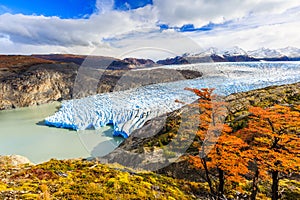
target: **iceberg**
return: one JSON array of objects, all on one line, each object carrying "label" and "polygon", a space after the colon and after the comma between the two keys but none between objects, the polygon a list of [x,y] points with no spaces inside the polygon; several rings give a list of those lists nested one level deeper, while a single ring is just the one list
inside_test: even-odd
[{"label": "iceberg", "polygon": [[120,136],[126,138],[135,130],[140,128],[149,120],[180,108],[184,105],[175,101],[178,100],[188,103],[195,101],[198,98],[191,92],[184,90],[185,87],[196,88],[216,88],[215,93],[222,95],[227,95],[238,92],[247,91],[273,85],[278,85],[299,82],[300,78],[300,63],[296,62],[290,63],[286,62],[266,63],[223,63],[197,64],[174,66],[163,66],[164,68],[187,69],[201,71],[204,75],[200,78],[167,83],[163,83],[134,88],[128,90],[94,95],[80,99],[75,99],[63,102],[61,108],[52,116],[45,119],[45,125],[77,130],[83,130],[92,128],[97,129],[112,123],[114,130],[113,136]]}]

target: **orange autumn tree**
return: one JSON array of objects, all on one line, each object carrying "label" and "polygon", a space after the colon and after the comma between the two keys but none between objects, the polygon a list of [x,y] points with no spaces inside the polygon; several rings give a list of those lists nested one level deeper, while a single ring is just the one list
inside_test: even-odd
[{"label": "orange autumn tree", "polygon": [[252,197],[250,198],[255,200],[258,188],[257,186],[259,178],[266,180],[271,177],[272,183],[272,200],[276,200],[279,199],[278,189],[279,185],[279,181],[282,176],[292,173],[299,173],[300,167],[300,111],[300,106],[293,108],[285,106],[276,105],[272,107],[265,109],[258,107],[251,107],[249,110],[251,114],[247,126],[237,132],[237,135],[249,144],[251,153],[253,156],[252,162],[254,165],[255,170],[253,180]]},{"label": "orange autumn tree", "polygon": [[[209,89],[205,88],[200,90],[196,89],[187,88],[185,89],[195,93],[199,98],[197,103],[190,105],[199,109],[199,113],[195,116],[189,116],[192,118],[199,118],[199,126],[196,135],[197,136],[193,146],[197,148],[199,152],[199,155],[190,156],[190,161],[196,168],[203,169],[205,173],[205,177],[210,189],[211,193],[216,196],[221,197],[224,195],[224,188],[226,183],[233,185],[232,182],[238,183],[245,180],[244,176],[248,171],[247,165],[249,160],[247,151],[246,150],[248,145],[240,139],[235,136],[231,135],[232,131],[230,127],[226,124],[224,124],[227,109],[225,103],[217,100],[217,96],[213,94],[214,89]],[[214,178],[216,173],[217,171],[217,179]]]}]

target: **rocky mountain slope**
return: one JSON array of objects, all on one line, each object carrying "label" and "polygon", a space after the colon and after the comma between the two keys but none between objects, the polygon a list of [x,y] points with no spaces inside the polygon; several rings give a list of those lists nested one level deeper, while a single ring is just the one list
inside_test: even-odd
[{"label": "rocky mountain slope", "polygon": [[46,64],[53,63],[53,61],[45,59],[32,57],[32,56],[11,55],[0,55],[0,68],[2,69],[11,70],[15,70],[24,68],[29,67],[33,65],[42,64]]},{"label": "rocky mountain slope", "polygon": [[[134,131],[119,147],[109,154],[101,159],[103,162],[112,163],[119,163],[125,166],[134,168],[155,169],[162,173],[171,173],[173,176],[178,178],[189,177],[194,180],[193,174],[198,173],[186,167],[189,165],[180,159],[173,163],[175,154],[171,156],[165,152],[163,146],[168,144],[172,139],[177,140],[173,135],[177,133],[181,121],[181,117],[190,112],[187,107],[184,107],[176,111],[149,121],[140,129]],[[297,83],[279,86],[273,86],[261,89],[233,94],[222,98],[227,104],[228,112],[228,119],[236,119],[243,116],[248,106],[259,106],[264,107],[271,106],[275,104],[288,105],[300,105],[300,82]],[[153,166],[167,166],[160,169]],[[179,146],[181,141],[180,140],[178,144]]]}]

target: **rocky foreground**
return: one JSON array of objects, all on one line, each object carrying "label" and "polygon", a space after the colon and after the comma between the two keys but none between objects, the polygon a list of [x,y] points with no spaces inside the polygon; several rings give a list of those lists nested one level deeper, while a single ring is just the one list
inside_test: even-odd
[{"label": "rocky foreground", "polygon": [[8,200],[11,199],[72,199],[76,200],[83,199],[167,199],[208,199],[207,195],[205,194],[207,190],[204,184],[176,179],[150,172],[140,172],[126,168],[119,165],[105,165],[95,162],[86,161],[77,159],[79,160],[69,160],[63,161],[51,160],[45,163],[34,166],[24,165],[13,166],[0,164],[0,199]]}]

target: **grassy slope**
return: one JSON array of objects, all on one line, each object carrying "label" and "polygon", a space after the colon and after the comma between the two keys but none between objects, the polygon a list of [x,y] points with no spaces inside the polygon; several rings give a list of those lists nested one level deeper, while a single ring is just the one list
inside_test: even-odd
[{"label": "grassy slope", "polygon": [[63,161],[51,160],[48,162],[34,166],[21,166],[17,168],[13,168],[8,166],[0,166],[0,199],[2,199],[10,197],[14,199],[77,199],[75,200],[84,199],[194,199],[202,193],[201,199],[206,199],[203,195],[207,190],[204,184],[175,179],[149,172],[137,172],[118,166],[110,166],[87,161],[77,160],[71,160]]}]

